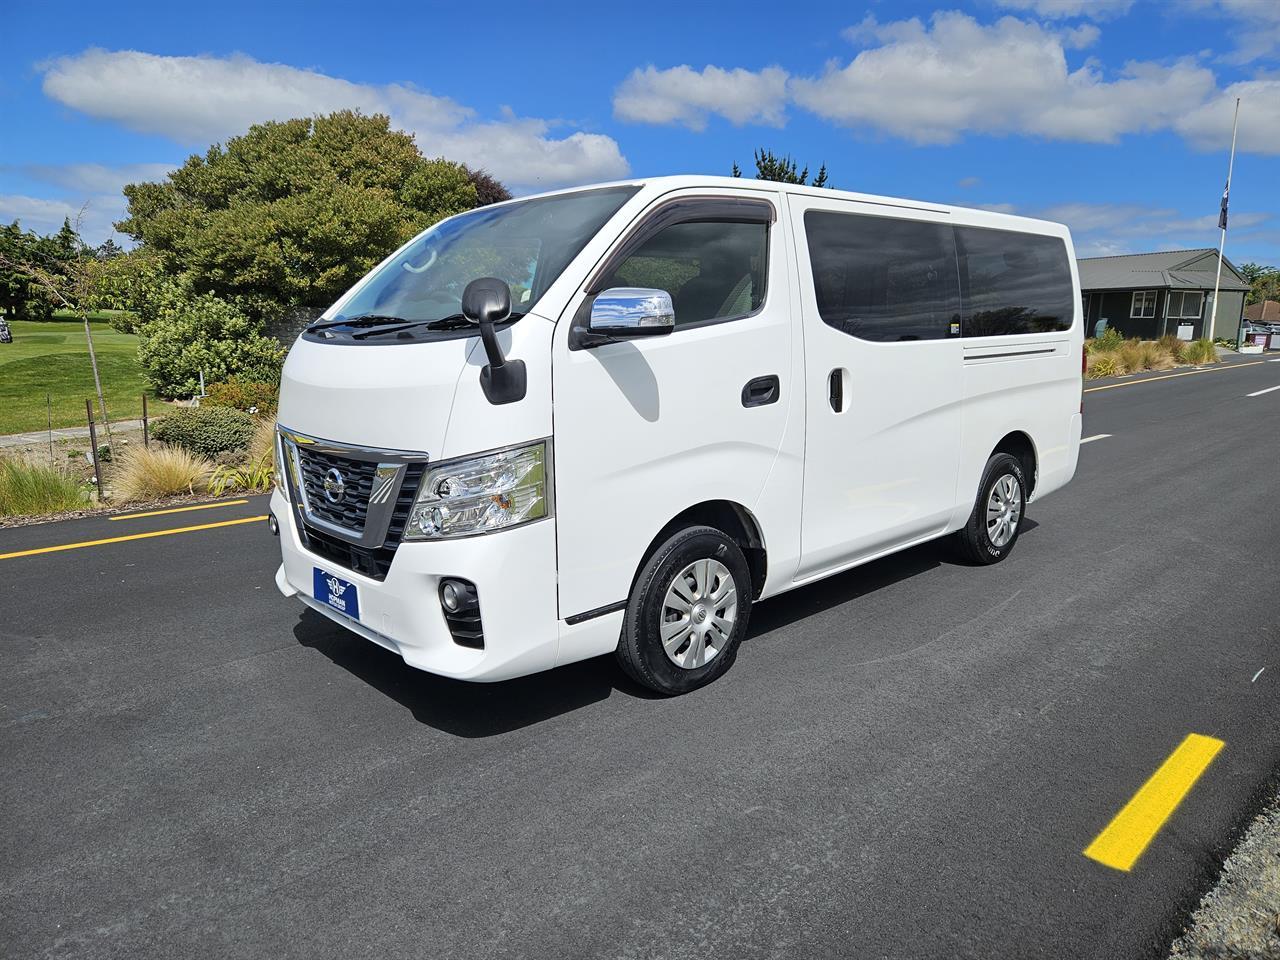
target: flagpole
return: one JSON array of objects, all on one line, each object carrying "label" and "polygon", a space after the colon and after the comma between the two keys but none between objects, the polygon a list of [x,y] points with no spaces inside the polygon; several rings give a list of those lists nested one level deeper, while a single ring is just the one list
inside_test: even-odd
[{"label": "flagpole", "polygon": [[[1225,244],[1230,186],[1233,169],[1240,98],[1237,98],[1233,118],[1233,128],[1228,173],[1224,190],[1219,227],[1221,231],[1218,262],[1215,281],[1212,312],[1208,331],[1201,333],[1211,341],[1216,327],[1216,316],[1218,309],[1219,292]],[[1239,338],[1242,333],[1242,328],[1236,331]],[[1237,339],[1237,348],[1243,345]]]}]

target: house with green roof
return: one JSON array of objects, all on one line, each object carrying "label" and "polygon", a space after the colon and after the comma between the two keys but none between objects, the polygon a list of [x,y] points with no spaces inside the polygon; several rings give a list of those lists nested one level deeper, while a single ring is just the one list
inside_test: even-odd
[{"label": "house with green roof", "polygon": [[1209,318],[1213,316],[1213,293],[1218,265],[1217,249],[1204,248],[1078,259],[1087,335],[1094,335],[1106,327],[1114,327],[1127,337],[1154,339],[1169,333],[1190,340],[1205,336],[1235,338],[1239,330],[1246,295],[1251,287],[1229,260],[1223,258],[1218,308],[1211,335],[1205,333]]}]

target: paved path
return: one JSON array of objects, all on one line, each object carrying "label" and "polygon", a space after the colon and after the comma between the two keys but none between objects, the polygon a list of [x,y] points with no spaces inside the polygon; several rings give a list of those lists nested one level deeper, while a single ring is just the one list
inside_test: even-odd
[{"label": "paved path", "polygon": [[[0,434],[0,448],[41,444],[49,441],[50,431],[44,430],[35,432],[11,434]],[[51,431],[54,441],[68,439],[88,439],[90,435],[89,428],[85,427],[58,428]],[[111,427],[113,432],[142,432],[142,420],[113,421]],[[97,425],[97,430],[100,443],[105,442],[106,433],[105,426]]]},{"label": "paved path", "polygon": [[[1030,508],[1028,529],[1007,563],[981,570],[953,564],[937,546],[924,546],[760,605],[738,662],[721,682],[685,698],[653,700],[626,682],[608,658],[509,683],[477,687],[431,677],[279,596],[272,583],[277,547],[260,521],[0,561],[0,756],[0,938],[6,955],[26,957],[729,958],[1159,958],[1277,775],[1280,721],[1280,519],[1272,495],[1280,448],[1280,389],[1280,364],[1263,364],[1088,393],[1080,474],[1070,487]],[[1088,860],[1081,852],[1190,733],[1226,743],[1129,872]],[[235,506],[122,521],[97,518],[0,532],[0,553],[260,516],[263,499]]]}]

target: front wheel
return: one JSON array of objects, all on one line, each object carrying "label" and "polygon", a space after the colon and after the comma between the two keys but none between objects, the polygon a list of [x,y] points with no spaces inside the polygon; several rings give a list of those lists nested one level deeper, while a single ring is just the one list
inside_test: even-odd
[{"label": "front wheel", "polygon": [[747,563],[739,546],[719,530],[704,525],[680,530],[661,545],[641,570],[629,599],[616,657],[625,672],[640,684],[667,695],[683,694],[712,682],[730,668],[746,629],[752,603],[752,585]]},{"label": "front wheel", "polygon": [[1026,480],[1021,464],[1015,457],[1005,453],[997,453],[990,458],[984,471],[977,500],[966,525],[955,534],[956,547],[963,558],[977,564],[986,565],[997,563],[1004,559],[1012,549],[1020,533],[1024,518],[1026,501]]}]

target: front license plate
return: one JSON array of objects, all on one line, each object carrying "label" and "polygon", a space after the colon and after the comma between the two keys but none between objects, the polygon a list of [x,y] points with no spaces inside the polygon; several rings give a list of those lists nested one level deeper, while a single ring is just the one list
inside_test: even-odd
[{"label": "front license plate", "polygon": [[359,620],[359,605],[356,585],[330,574],[319,568],[313,568],[313,579],[314,595],[317,600],[326,604],[337,611],[353,619]]}]

